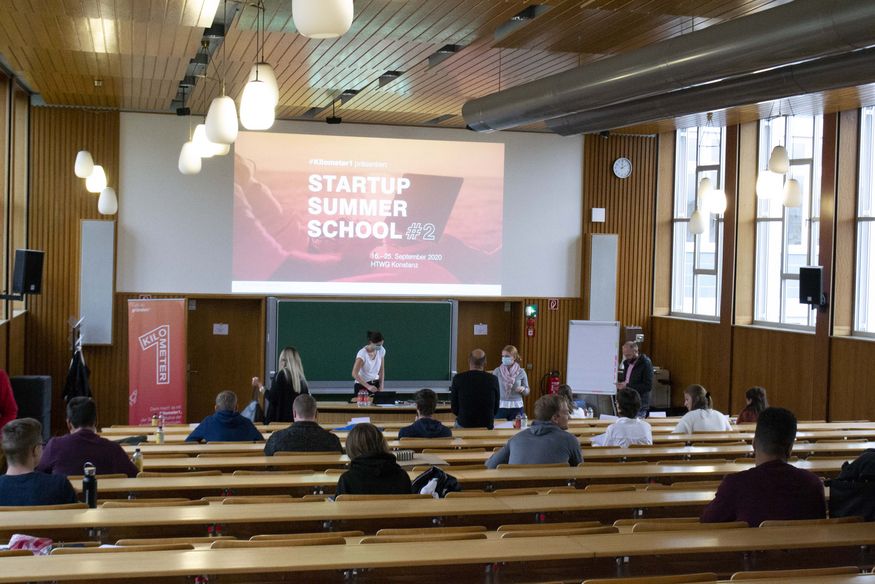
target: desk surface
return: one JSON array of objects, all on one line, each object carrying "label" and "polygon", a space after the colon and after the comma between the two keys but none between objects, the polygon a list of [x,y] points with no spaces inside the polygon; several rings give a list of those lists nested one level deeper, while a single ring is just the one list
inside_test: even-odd
[{"label": "desk surface", "polygon": [[875,544],[875,523],[815,526],[801,530],[797,528],[770,528],[676,532],[669,538],[657,533],[539,537],[535,546],[528,538],[448,541],[425,545],[419,542],[382,544],[378,546],[352,544],[308,547],[305,553],[279,553],[273,548],[147,552],[102,555],[98,557],[72,556],[4,558],[0,582],[35,581],[60,581],[80,579],[122,578],[133,579],[169,576],[292,572],[316,570],[339,570],[355,568],[386,568],[452,565],[478,565],[497,562],[524,562],[628,556],[634,558],[646,555],[705,554],[714,552],[789,549],[824,549]]}]

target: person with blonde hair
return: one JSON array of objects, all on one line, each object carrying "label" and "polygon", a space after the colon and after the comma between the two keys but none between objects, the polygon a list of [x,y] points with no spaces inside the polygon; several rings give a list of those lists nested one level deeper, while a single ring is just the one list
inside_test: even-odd
[{"label": "person with blonde hair", "polygon": [[293,422],[292,406],[298,395],[310,393],[308,387],[300,355],[295,347],[287,346],[281,351],[278,361],[278,369],[270,388],[267,391],[257,376],[252,379],[252,385],[260,391],[268,402],[265,415],[265,423],[276,422]]},{"label": "person with blonde hair", "polygon": [[346,442],[346,448],[350,461],[349,470],[341,475],[337,484],[336,495],[347,494],[411,494],[411,482],[407,472],[399,466],[394,455],[390,452],[386,441],[379,429],[371,423],[359,423],[349,432]]},{"label": "person with blonde hair", "polygon": [[29,418],[21,418],[7,423],[2,430],[2,449],[8,465],[6,473],[0,477],[0,506],[29,506],[77,503],[76,493],[65,475],[39,472],[35,470],[43,451],[42,426],[39,421]]},{"label": "person with blonde hair", "polygon": [[684,405],[689,410],[680,420],[673,432],[677,433],[688,434],[696,432],[729,432],[733,431],[726,415],[712,408],[712,401],[710,393],[701,385],[695,384],[687,387],[684,392],[685,396]]},{"label": "person with blonde hair", "polygon": [[503,418],[507,420],[513,420],[518,416],[522,416],[524,406],[523,397],[529,395],[530,391],[526,370],[521,367],[519,362],[520,358],[517,348],[512,345],[506,345],[501,352],[501,364],[493,370],[493,374],[498,378],[500,389],[499,408],[496,418]]}]

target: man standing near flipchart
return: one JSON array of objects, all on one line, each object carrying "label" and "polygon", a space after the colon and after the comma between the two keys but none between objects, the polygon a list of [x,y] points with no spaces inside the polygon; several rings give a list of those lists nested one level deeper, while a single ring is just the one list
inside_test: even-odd
[{"label": "man standing near flipchart", "polygon": [[649,412],[650,398],[653,382],[653,368],[651,360],[645,354],[639,354],[639,348],[637,342],[629,341],[622,345],[623,363],[623,371],[616,386],[618,390],[626,388],[633,389],[641,396],[641,408],[638,413],[638,417],[645,418]]}]

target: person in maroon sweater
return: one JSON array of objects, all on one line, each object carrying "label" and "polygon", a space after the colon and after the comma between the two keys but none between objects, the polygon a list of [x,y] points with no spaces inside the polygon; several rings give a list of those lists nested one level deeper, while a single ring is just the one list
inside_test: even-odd
[{"label": "person in maroon sweater", "polygon": [[818,519],[826,517],[826,503],[823,483],[815,474],[788,464],[797,430],[797,422],[793,413],[786,409],[770,407],[759,413],[753,444],[756,464],[755,468],[724,477],[713,501],[705,507],[700,519],[703,523],[745,521],[752,527],[757,527],[764,520]]},{"label": "person in maroon sweater", "polygon": [[45,473],[68,475],[82,475],[85,462],[91,462],[96,468],[98,474],[112,474],[123,473],[130,477],[137,477],[138,469],[131,461],[120,445],[97,435],[96,431],[97,419],[97,408],[93,399],[86,397],[77,397],[70,400],[67,406],[67,425],[70,433],[64,436],[52,438],[46,445],[36,470]]},{"label": "person in maroon sweater", "polygon": [[9,422],[17,418],[18,410],[9,378],[5,370],[0,369],[0,431]]}]

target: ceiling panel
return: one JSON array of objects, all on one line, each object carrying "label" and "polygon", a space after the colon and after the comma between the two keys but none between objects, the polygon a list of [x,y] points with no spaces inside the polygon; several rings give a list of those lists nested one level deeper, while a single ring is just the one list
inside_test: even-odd
[{"label": "ceiling panel", "polygon": [[[610,56],[783,4],[790,0],[541,0],[548,10],[497,38],[495,33],[532,2],[521,0],[356,0],[353,28],[340,39],[319,41],[297,35],[292,18],[290,0],[265,0],[264,56],[275,68],[280,86],[279,118],[296,119],[317,108],[316,120],[330,116],[333,101],[345,122],[464,127],[460,112],[465,101]],[[1,0],[0,5],[0,54],[14,71],[49,104],[119,108],[127,110],[168,112],[190,59],[198,52],[204,30],[223,11],[221,0]],[[206,78],[199,82],[188,103],[195,112],[203,114],[210,99],[222,91],[221,77],[227,94],[238,98],[256,56],[258,10],[229,1],[234,13],[223,45],[215,53]],[[852,107],[873,102],[873,88],[866,86],[793,99],[785,104],[801,111]],[[715,120],[745,120],[767,115],[773,104],[761,104],[715,113]],[[699,121],[698,115],[631,127],[622,131],[653,132]],[[463,49],[433,67],[428,58],[445,45],[459,45]],[[381,87],[378,78],[387,71],[400,71],[403,75]],[[359,90],[357,95],[340,103],[339,94],[347,89]],[[544,131],[544,124],[534,124],[521,130]]]}]

